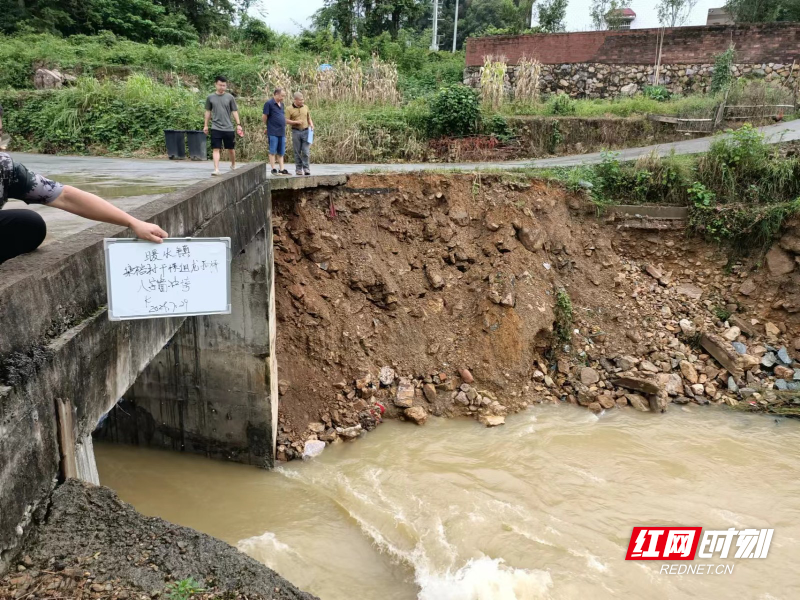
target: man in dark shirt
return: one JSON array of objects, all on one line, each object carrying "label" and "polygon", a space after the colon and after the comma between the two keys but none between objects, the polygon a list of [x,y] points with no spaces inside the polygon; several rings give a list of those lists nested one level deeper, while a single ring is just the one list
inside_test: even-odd
[{"label": "man in dark shirt", "polygon": [[[156,225],[138,220],[111,204],[95,195],[71,186],[61,184],[30,171],[23,165],[12,160],[11,155],[0,152],[0,210],[10,198],[22,200],[28,204],[46,204],[92,220],[130,227],[135,235],[144,240],[160,243],[168,234]],[[19,255],[35,250],[44,240],[46,233],[46,226],[43,218],[35,211],[24,209],[6,209],[0,211],[0,263]]]},{"label": "man in dark shirt", "polygon": [[[262,119],[267,128],[266,133],[269,143],[269,160],[272,174],[289,175],[289,171],[284,168],[284,157],[286,146],[286,122],[283,99],[284,99],[284,90],[281,88],[276,88],[273,93],[273,97],[264,104]],[[280,168],[276,169],[276,158]]]}]

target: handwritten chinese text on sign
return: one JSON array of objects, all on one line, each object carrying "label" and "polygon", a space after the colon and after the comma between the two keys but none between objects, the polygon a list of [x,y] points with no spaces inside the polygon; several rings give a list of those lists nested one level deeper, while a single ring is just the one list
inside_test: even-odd
[{"label": "handwritten chinese text on sign", "polygon": [[112,239],[105,240],[109,316],[110,320],[121,320],[209,314],[227,314],[231,313],[230,290],[230,238],[170,238],[159,244],[130,239]]}]

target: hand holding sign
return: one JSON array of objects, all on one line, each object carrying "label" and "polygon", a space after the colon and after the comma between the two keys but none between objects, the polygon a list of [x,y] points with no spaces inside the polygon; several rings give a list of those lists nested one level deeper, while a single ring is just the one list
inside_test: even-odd
[{"label": "hand holding sign", "polygon": [[109,318],[115,320],[230,313],[230,238],[174,238],[162,240],[156,231],[153,236],[160,240],[158,244],[129,239],[105,239]]}]

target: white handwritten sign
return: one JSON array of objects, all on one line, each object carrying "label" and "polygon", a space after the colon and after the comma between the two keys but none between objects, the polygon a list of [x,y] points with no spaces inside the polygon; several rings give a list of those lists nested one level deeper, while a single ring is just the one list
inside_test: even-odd
[{"label": "white handwritten sign", "polygon": [[121,320],[209,314],[227,314],[231,313],[230,290],[230,238],[169,238],[158,244],[132,239],[112,239],[105,239],[106,267],[108,295],[108,311],[110,320]]}]

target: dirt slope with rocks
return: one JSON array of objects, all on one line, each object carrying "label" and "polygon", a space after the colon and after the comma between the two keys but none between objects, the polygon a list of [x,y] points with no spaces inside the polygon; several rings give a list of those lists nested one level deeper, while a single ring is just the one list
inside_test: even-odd
[{"label": "dirt slope with rocks", "polygon": [[[683,231],[641,231],[608,217],[598,217],[593,205],[550,182],[496,176],[427,174],[354,176],[344,188],[307,191],[275,201],[273,220],[275,250],[280,394],[279,459],[320,452],[326,443],[357,437],[389,415],[423,423],[429,414],[447,416],[472,415],[489,425],[502,424],[504,415],[537,402],[575,402],[597,411],[630,405],[641,410],[665,410],[669,403],[742,403],[756,408],[783,405],[800,384],[800,373],[794,359],[800,347],[800,281],[798,224],[793,222],[758,270],[758,261],[732,262],[722,249],[688,237]],[[572,339],[566,344],[555,339],[552,326],[563,312],[556,307],[560,288],[570,297],[573,312]]]},{"label": "dirt slope with rocks", "polygon": [[158,518],[145,517],[123,502],[109,489],[69,480],[53,492],[47,513],[35,529],[13,571],[0,579],[0,598],[101,599],[137,600],[169,595],[169,585],[191,577],[203,591],[191,596],[202,599],[223,598],[227,600],[315,600],[315,596],[299,590],[270,569],[222,541],[191,529],[173,524]]}]

